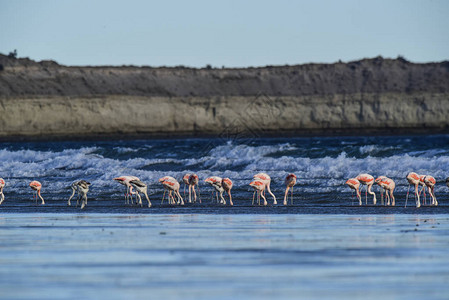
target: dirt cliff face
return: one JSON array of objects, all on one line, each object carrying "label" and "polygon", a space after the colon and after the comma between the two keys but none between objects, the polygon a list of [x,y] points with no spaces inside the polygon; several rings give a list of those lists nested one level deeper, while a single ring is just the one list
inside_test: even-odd
[{"label": "dirt cliff face", "polygon": [[268,134],[289,134],[387,132],[449,131],[449,62],[414,64],[401,59],[392,60],[379,57],[346,63],[267,67],[261,68],[229,69],[160,68],[140,67],[72,67],[62,66],[52,61],[37,62],[27,59],[12,59],[0,54],[0,137],[6,138],[11,137],[70,136],[131,134],[160,135],[218,135],[227,131],[252,133],[261,136]]},{"label": "dirt cliff face", "polygon": [[65,67],[51,61],[36,62],[26,59],[12,59],[0,54],[0,65],[4,66],[0,74],[0,95],[4,97],[42,96],[72,96],[117,95],[179,97],[252,96],[263,94],[274,96],[295,96],[362,93],[400,93],[425,92],[445,93],[449,92],[449,62],[421,64],[413,64],[402,59],[394,60],[379,57],[346,63],[324,64],[313,64],[256,68],[236,69],[153,68],[147,67]]}]

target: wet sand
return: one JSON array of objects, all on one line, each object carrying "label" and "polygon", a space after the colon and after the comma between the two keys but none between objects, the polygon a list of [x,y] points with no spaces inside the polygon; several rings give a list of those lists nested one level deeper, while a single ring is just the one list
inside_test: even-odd
[{"label": "wet sand", "polygon": [[2,299],[96,299],[100,298],[119,299],[274,299],[344,299],[351,298],[376,299],[446,299],[449,294],[449,259],[447,252],[449,245],[449,214],[374,214],[370,215],[266,214],[196,214],[180,213],[152,214],[44,213],[3,213],[0,217],[0,289]]}]

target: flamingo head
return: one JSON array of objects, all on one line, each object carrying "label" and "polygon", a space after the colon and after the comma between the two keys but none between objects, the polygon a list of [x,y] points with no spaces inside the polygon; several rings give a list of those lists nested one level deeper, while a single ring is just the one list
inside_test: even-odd
[{"label": "flamingo head", "polygon": [[262,181],[255,180],[255,181],[250,182],[250,184],[249,185],[254,188],[259,189],[263,189],[265,185]]},{"label": "flamingo head", "polygon": [[377,183],[379,185],[386,179],[388,178],[385,176],[379,176],[379,177],[375,179],[375,183]]},{"label": "flamingo head", "polygon": [[184,175],[182,179],[184,183],[188,185],[189,183],[189,179],[191,175],[191,174],[188,173]]},{"label": "flamingo head", "polygon": [[42,186],[40,182],[36,181],[32,181],[29,185],[32,189],[36,190],[40,190]]},{"label": "flamingo head", "polygon": [[354,189],[359,189],[357,188],[361,185],[360,184],[359,180],[358,180],[354,178],[352,178],[348,179],[345,183],[347,185],[351,188]]},{"label": "flamingo head", "polygon": [[295,174],[291,173],[287,175],[286,179],[288,180],[292,178],[297,179],[297,176]]},{"label": "flamingo head", "polygon": [[168,179],[168,176],[163,176],[165,177],[160,178],[158,181],[162,183],[164,181]]},{"label": "flamingo head", "polygon": [[191,174],[188,180],[190,184],[197,184],[199,182],[199,178],[197,174]]}]

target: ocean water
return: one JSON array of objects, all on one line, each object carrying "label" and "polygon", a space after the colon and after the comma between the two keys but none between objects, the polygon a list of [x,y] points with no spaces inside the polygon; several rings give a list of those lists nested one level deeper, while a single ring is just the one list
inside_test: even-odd
[{"label": "ocean water", "polygon": [[[27,143],[1,143],[0,148],[0,176],[6,180],[5,194],[6,200],[2,206],[29,207],[32,203],[32,193],[28,185],[31,180],[39,180],[42,184],[42,194],[49,206],[64,206],[71,192],[70,185],[74,180],[85,179],[92,183],[88,196],[89,200],[87,211],[116,207],[124,208],[124,187],[111,179],[121,175],[134,175],[149,185],[149,197],[157,207],[164,191],[157,179],[168,174],[180,180],[184,174],[194,172],[200,176],[200,190],[203,203],[210,203],[212,189],[202,181],[212,175],[231,178],[235,184],[232,190],[235,206],[251,205],[253,191],[249,184],[253,175],[259,172],[267,172],[272,178],[271,188],[276,197],[282,201],[285,189],[284,179],[289,172],[297,174],[298,182],[294,189],[294,204],[301,206],[351,206],[354,200],[350,189],[344,185],[346,179],[356,176],[360,173],[369,173],[376,177],[384,174],[396,181],[396,195],[398,206],[404,206],[408,184],[404,177],[409,171],[433,175],[437,181],[435,192],[442,206],[446,204],[448,189],[444,183],[449,174],[449,135],[432,136],[352,137],[287,138],[277,139],[185,139],[163,140],[136,140],[97,142],[49,142]],[[379,187],[374,188],[379,198]],[[180,184],[183,197],[184,184]],[[272,204],[272,198],[268,195],[268,202]]]},{"label": "ocean water", "polygon": [[[449,189],[444,182],[449,173],[449,135],[433,136],[272,138],[268,139],[196,139],[5,143],[0,144],[0,176],[6,180],[5,201],[0,207],[0,299],[149,299],[440,299],[448,299],[449,291]],[[386,175],[396,181],[396,208],[378,205],[358,206],[351,190],[344,185],[346,178],[369,172],[374,176]],[[168,174],[180,180],[187,171],[199,174],[202,203],[173,207],[159,204],[163,191],[157,179]],[[272,198],[268,196],[268,207],[251,206],[253,192],[249,185],[253,174],[266,171],[272,178],[271,188],[282,204],[285,176],[292,171],[298,176],[298,182],[294,190],[294,206],[272,205]],[[437,181],[435,190],[439,207],[424,206],[416,210],[411,196],[408,207],[404,207],[407,190],[406,174],[411,171],[433,175]],[[148,184],[153,207],[137,207],[124,204],[124,187],[111,179],[121,175],[135,175]],[[211,204],[211,189],[201,181],[212,175],[231,178],[234,182],[233,195],[234,207]],[[92,182],[86,209],[67,207],[67,199],[71,193],[70,184],[79,178]],[[28,183],[37,179],[43,184],[42,193],[46,201],[46,206],[35,206]]]}]

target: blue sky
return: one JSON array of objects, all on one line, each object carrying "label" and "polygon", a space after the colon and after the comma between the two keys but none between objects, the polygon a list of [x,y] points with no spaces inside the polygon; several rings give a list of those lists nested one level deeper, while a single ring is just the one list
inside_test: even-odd
[{"label": "blue sky", "polygon": [[36,60],[51,59],[66,65],[121,65],[126,64],[160,66],[165,65],[169,66],[182,65],[200,67],[207,65],[234,67],[293,64],[313,62],[334,62],[340,60],[347,61],[380,55],[394,58],[401,55],[414,62],[449,60],[449,1],[416,1],[412,0],[368,1],[343,0],[339,1],[191,1],[87,1],[83,0],[71,1],[12,1],[0,0],[0,53],[6,54],[16,48],[20,57],[29,57]]}]

